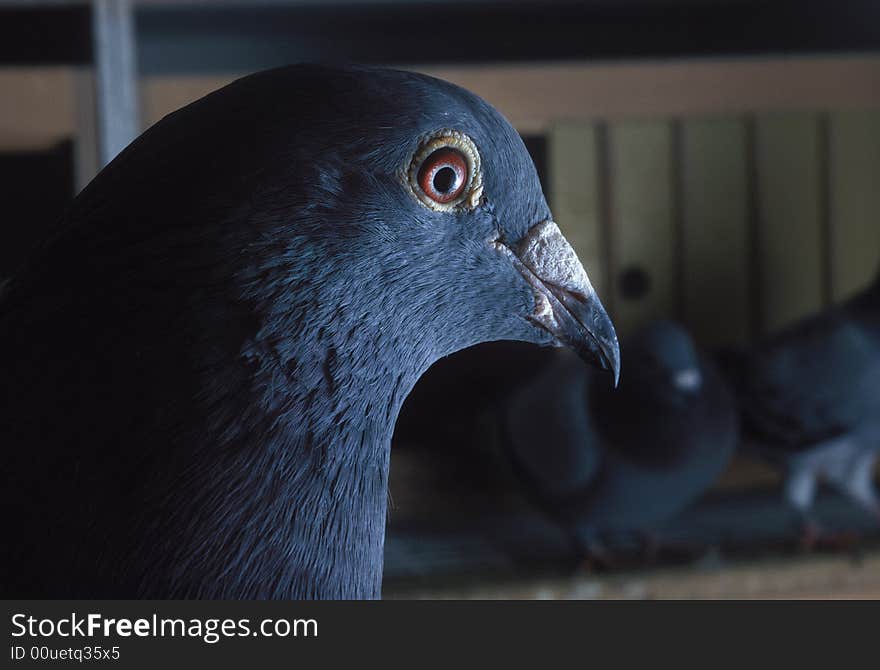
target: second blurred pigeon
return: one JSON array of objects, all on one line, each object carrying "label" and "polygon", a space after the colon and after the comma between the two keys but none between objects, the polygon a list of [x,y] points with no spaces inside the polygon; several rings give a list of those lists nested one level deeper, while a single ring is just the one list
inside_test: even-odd
[{"label": "second blurred pigeon", "polygon": [[504,418],[511,460],[531,497],[568,531],[579,549],[593,555],[606,534],[650,531],[675,515],[712,485],[732,457],[739,437],[733,397],[712,364],[697,352],[690,336],[680,327],[667,321],[652,324],[625,343],[627,365],[617,391],[601,388],[608,383],[570,357],[560,356],[531,383],[515,391]]},{"label": "second blurred pigeon", "polygon": [[764,456],[785,470],[785,498],[799,514],[809,541],[819,530],[811,512],[818,481],[824,479],[860,506],[880,519],[880,501],[873,485],[873,471],[880,447],[880,279],[879,275],[870,286],[847,302],[801,322],[772,338],[749,356],[735,372],[746,434]]}]

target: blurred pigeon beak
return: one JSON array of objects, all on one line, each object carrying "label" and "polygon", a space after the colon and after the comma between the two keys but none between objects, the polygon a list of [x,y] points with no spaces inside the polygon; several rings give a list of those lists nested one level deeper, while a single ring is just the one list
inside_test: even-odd
[{"label": "blurred pigeon beak", "polygon": [[673,385],[680,391],[687,393],[695,393],[699,391],[702,385],[702,376],[699,369],[694,368],[692,369],[687,369],[676,372],[673,377]]},{"label": "blurred pigeon beak", "polygon": [[517,268],[535,291],[536,308],[531,320],[550,333],[560,344],[568,346],[587,362],[597,362],[612,374],[615,387],[619,379],[620,363],[619,345],[614,327],[592,286],[586,273],[576,254],[554,222],[549,220],[534,225],[513,249],[496,241],[508,252]]}]

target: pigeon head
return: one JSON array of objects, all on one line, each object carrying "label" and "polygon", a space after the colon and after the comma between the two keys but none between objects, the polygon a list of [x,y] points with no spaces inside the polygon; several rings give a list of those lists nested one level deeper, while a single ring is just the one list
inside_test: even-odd
[{"label": "pigeon head", "polygon": [[667,467],[680,462],[692,453],[697,443],[682,437],[690,434],[719,401],[719,385],[711,367],[706,365],[690,336],[682,326],[669,321],[661,320],[652,322],[625,339],[623,349],[628,362],[618,391],[614,392],[599,383],[591,397],[591,408],[601,419],[599,430],[617,451],[642,464]]},{"label": "pigeon head", "polygon": [[[217,157],[235,170],[234,190],[239,184],[248,190],[246,201],[261,211],[259,238],[247,247],[266,251],[253,270],[252,284],[257,298],[269,288],[278,326],[289,327],[282,313],[297,314],[291,307],[290,287],[336,310],[329,317],[341,327],[366,328],[376,334],[393,333],[399,345],[392,354],[423,369],[439,358],[480,342],[505,339],[569,347],[618,376],[619,360],[617,337],[581,263],[551,217],[533,163],[518,134],[496,110],[474,95],[458,87],[424,75],[370,68],[297,66],[246,77],[214,95],[237,116],[235,134],[225,129],[224,157]],[[261,202],[260,190],[273,196]],[[211,105],[213,95],[197,105]]]},{"label": "pigeon head", "polygon": [[[58,544],[83,549],[56,579],[88,593],[229,597],[366,597],[380,593],[390,444],[397,413],[416,380],[437,359],[479,342],[504,339],[570,347],[618,375],[618,338],[580,262],[552,219],[531,160],[515,130],[488,104],[458,87],[418,74],[354,67],[291,66],[245,77],[167,116],[135,140],[77,197],[61,229],[14,278],[0,303],[1,368],[30,391],[0,396],[0,406],[16,416],[16,439],[25,458],[44,453],[57,477],[45,483],[43,499],[68,512]],[[55,570],[37,570],[40,583],[55,578]],[[8,471],[43,472],[39,462]],[[76,508],[58,503],[68,498],[82,501]],[[34,562],[22,552],[22,569]]]},{"label": "pigeon head", "polygon": [[683,402],[698,395],[702,389],[703,379],[698,355],[691,337],[682,327],[669,321],[660,320],[652,323],[639,331],[628,340],[626,346],[627,356],[631,358],[631,377],[626,380],[627,386],[636,386],[643,392],[648,392],[663,400],[670,402]]}]

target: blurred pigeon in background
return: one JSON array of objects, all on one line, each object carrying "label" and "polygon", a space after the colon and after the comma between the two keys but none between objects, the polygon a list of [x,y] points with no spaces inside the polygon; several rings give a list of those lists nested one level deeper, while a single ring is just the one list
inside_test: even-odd
[{"label": "blurred pigeon in background", "polygon": [[821,537],[821,530],[812,510],[818,482],[824,480],[880,520],[880,500],[873,484],[873,472],[880,445],[880,278],[879,274],[870,286],[850,300],[792,326],[741,358],[738,364],[725,365],[736,388],[743,418],[744,432],[748,445],[784,471],[784,493],[787,501],[797,512],[807,546]]},{"label": "blurred pigeon in background", "polygon": [[604,559],[603,537],[620,533],[646,533],[671,518],[710,487],[731,460],[739,438],[734,398],[710,361],[698,353],[689,335],[675,323],[655,322],[625,342],[622,349],[626,363],[617,392],[608,388],[607,378],[584,367],[571,356],[560,355],[531,382],[515,391],[502,416],[510,458],[530,497],[566,529],[578,550],[588,558]]}]

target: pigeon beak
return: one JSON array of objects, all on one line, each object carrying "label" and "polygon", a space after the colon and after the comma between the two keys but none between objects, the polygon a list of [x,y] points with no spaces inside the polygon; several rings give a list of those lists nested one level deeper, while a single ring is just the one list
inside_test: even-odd
[{"label": "pigeon beak", "polygon": [[507,253],[516,267],[534,289],[536,304],[531,320],[552,335],[559,344],[568,346],[587,362],[597,362],[612,374],[615,387],[619,379],[620,363],[619,345],[614,327],[576,254],[555,223],[549,220],[535,224],[512,249],[499,241],[495,242],[496,247]]}]

